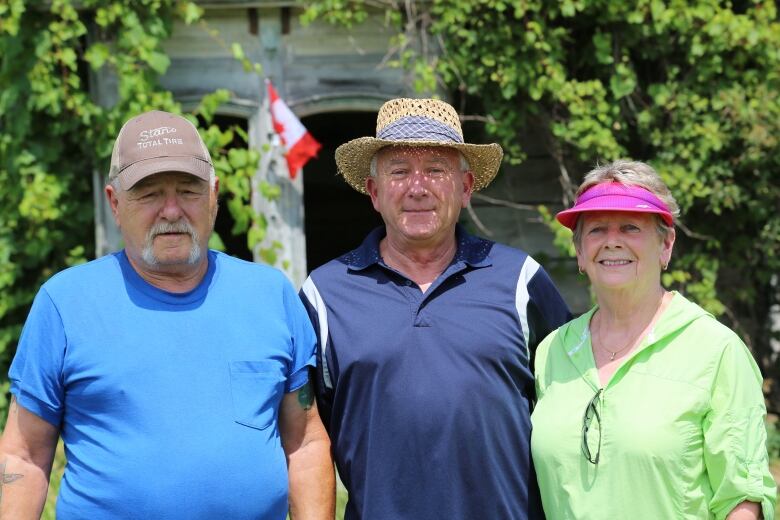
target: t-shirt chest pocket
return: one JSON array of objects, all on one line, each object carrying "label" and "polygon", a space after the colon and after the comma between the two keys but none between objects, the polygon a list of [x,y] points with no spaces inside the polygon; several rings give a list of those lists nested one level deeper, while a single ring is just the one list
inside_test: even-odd
[{"label": "t-shirt chest pocket", "polygon": [[237,423],[257,429],[265,429],[273,423],[284,392],[284,380],[280,372],[278,363],[270,361],[235,361],[230,363],[230,380],[234,418]]}]

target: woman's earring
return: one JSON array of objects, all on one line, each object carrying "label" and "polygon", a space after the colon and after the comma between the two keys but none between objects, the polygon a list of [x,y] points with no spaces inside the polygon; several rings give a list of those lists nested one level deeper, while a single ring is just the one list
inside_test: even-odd
[{"label": "woman's earring", "polygon": [[666,271],[668,267],[668,262],[662,265],[663,272],[664,271]]},{"label": "woman's earring", "polygon": [[582,265],[581,267],[578,263],[578,271],[580,275],[584,274],[584,269],[583,271]]}]

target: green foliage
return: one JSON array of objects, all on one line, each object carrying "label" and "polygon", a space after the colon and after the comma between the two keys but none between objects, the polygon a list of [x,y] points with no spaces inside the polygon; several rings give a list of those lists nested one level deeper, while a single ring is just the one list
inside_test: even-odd
[{"label": "green foliage", "polygon": [[[141,0],[134,2],[99,0],[54,0],[50,2],[0,2],[0,204],[4,210],[0,214],[0,374],[6,374],[27,312],[38,287],[53,274],[66,267],[81,263],[94,256],[92,171],[107,172],[114,139],[124,121],[145,110],[159,109],[182,113],[170,92],[161,88],[157,80],[171,64],[161,45],[170,35],[175,18],[194,24],[204,11],[194,3],[183,0]],[[205,97],[189,119],[198,124],[198,118],[206,124],[202,134],[211,151],[237,223],[237,232],[245,232],[250,225],[262,230],[264,219],[252,212],[249,203],[249,178],[258,166],[259,153],[247,147],[247,136],[240,128],[220,129],[212,122],[218,107],[232,96],[228,91],[219,91]],[[98,104],[89,90],[88,75],[97,72],[115,77],[117,89],[116,105],[109,107]],[[0,382],[0,410],[6,410],[7,381]],[[219,247],[221,239],[214,237],[212,244]],[[258,73],[259,67],[253,64],[248,69]]]},{"label": "green foliage", "polygon": [[301,17],[302,23],[308,24],[318,18],[322,18],[331,23],[338,24],[348,27],[352,27],[357,24],[363,23],[367,18],[368,14],[365,0],[325,0],[318,2],[312,2]]},{"label": "green foliage", "polygon": [[778,428],[778,423],[776,419],[774,420],[766,420],[767,440],[767,450],[769,458],[772,460],[780,458],[780,428]]},{"label": "green foliage", "polygon": [[559,223],[554,219],[554,214],[550,212],[549,208],[545,206],[539,206],[538,209],[543,222],[553,231],[553,243],[559,250],[563,251],[570,256],[575,256],[575,249],[573,241],[573,232]]},{"label": "green foliage", "polygon": [[[683,215],[672,270],[664,274],[664,282],[682,290],[715,314],[723,316],[745,337],[766,376],[780,382],[771,358],[769,308],[780,301],[776,278],[780,270],[780,49],[780,30],[776,2],[757,0],[730,2],[699,0],[689,2],[574,0],[547,3],[540,0],[420,0],[406,3],[387,1],[387,18],[397,30],[395,63],[412,73],[416,88],[431,92],[434,84],[473,110],[483,110],[487,117],[486,131],[500,141],[514,162],[524,160],[523,145],[516,139],[529,128],[543,136],[551,155],[565,171],[582,173],[595,165],[626,156],[652,163],[677,196]],[[306,16],[349,26],[367,17],[367,1],[319,0],[311,3]],[[578,179],[562,179],[570,201]],[[780,384],[771,386],[773,407],[780,405]],[[562,242],[561,232],[554,227],[557,242]],[[430,41],[438,41],[438,50],[431,50]]]}]

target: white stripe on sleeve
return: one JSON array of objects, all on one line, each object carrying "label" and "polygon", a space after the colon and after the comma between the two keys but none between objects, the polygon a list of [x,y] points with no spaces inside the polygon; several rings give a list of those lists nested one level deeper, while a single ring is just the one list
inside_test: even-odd
[{"label": "white stripe on sleeve", "polygon": [[522,332],[524,336],[528,358],[530,361],[530,349],[529,345],[530,335],[530,330],[528,320],[528,305],[530,300],[530,296],[528,290],[528,284],[541,266],[532,257],[528,256],[521,269],[517,283],[515,304]]},{"label": "white stripe on sleeve", "polygon": [[319,327],[318,333],[321,351],[322,373],[325,387],[332,390],[332,383],[327,361],[326,354],[328,335],[328,325],[327,310],[323,300],[311,277],[308,277],[302,286],[302,290],[309,302],[315,309],[318,317]]}]

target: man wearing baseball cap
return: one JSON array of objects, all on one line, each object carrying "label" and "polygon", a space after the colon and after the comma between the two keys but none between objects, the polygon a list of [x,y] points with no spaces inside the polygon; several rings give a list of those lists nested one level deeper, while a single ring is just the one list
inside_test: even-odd
[{"label": "man wearing baseball cap", "polygon": [[497,174],[503,153],[498,144],[465,144],[457,112],[448,104],[434,99],[393,99],[383,105],[378,113],[376,137],[361,137],[336,149],[338,170],[354,189],[369,195],[374,208],[380,213],[385,225],[374,230],[357,249],[313,271],[300,292],[318,334],[317,392],[320,411],[331,436],[338,471],[349,492],[345,519],[395,520],[478,519],[524,520],[543,518],[530,455],[530,414],[535,386],[529,360],[538,342],[570,317],[566,306],[544,269],[525,252],[470,235],[458,222],[461,209],[468,204],[473,190],[485,188]]},{"label": "man wearing baseball cap", "polygon": [[125,244],[124,250],[57,274],[41,287],[28,316],[10,372],[12,403],[0,445],[2,474],[0,513],[1,518],[38,518],[43,507],[56,443],[61,435],[68,460],[57,503],[57,518],[119,519],[123,518],[176,519],[284,519],[289,509],[295,518],[333,518],[334,480],[329,441],[316,411],[307,374],[315,362],[313,329],[296,294],[281,272],[206,249],[217,211],[218,182],[208,151],[192,123],[178,115],[153,110],[131,119],[122,128],[114,146],[106,193]]}]

